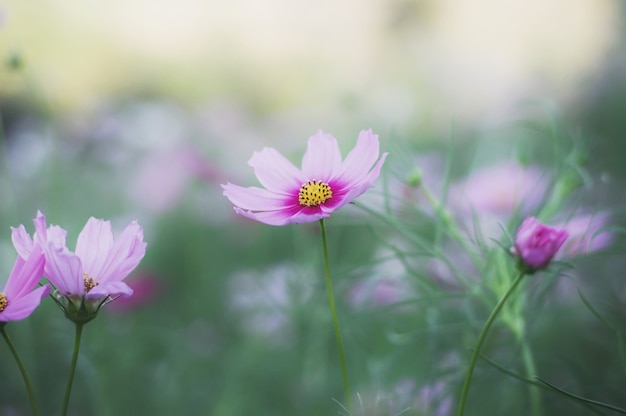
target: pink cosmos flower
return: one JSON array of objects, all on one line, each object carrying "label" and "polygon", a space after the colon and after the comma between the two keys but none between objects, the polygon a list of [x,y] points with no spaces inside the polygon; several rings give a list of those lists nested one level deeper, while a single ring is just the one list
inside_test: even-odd
[{"label": "pink cosmos flower", "polygon": [[143,241],[143,230],[135,221],[126,227],[115,241],[110,222],[91,217],[78,236],[75,252],[71,252],[66,245],[66,231],[58,226],[53,225],[47,228],[45,216],[39,211],[34,221],[36,231],[32,240],[22,225],[12,229],[12,240],[20,256],[24,257],[30,254],[38,244],[43,248],[46,260],[44,272],[47,278],[56,288],[60,295],[75,298],[99,301],[109,297],[133,295],[132,289],[123,281],[145,256],[146,245]]},{"label": "pink cosmos flower", "polygon": [[41,248],[37,247],[26,260],[18,256],[12,271],[2,292],[0,292],[0,322],[4,323],[10,321],[15,321],[25,319],[39,306],[41,299],[48,295],[51,288],[47,285],[35,288],[43,275],[44,264],[45,260]]},{"label": "pink cosmos flower", "polygon": [[333,136],[319,131],[309,139],[307,150],[302,159],[302,168],[298,169],[275,149],[266,148],[254,153],[248,163],[254,170],[257,178],[264,188],[254,187],[243,187],[228,183],[222,186],[225,195],[234,205],[237,213],[249,218],[266,224],[279,226],[291,223],[306,223],[328,217],[334,212],[359,196],[372,186],[374,180],[379,176],[381,168],[388,153],[384,153],[379,160],[379,137],[368,130],[360,132],[356,145],[343,161],[337,141]]},{"label": "pink cosmos flower", "polygon": [[523,266],[531,271],[538,270],[546,267],[567,239],[569,234],[566,230],[561,230],[544,225],[534,217],[527,217],[520,226],[515,237],[514,251]]}]

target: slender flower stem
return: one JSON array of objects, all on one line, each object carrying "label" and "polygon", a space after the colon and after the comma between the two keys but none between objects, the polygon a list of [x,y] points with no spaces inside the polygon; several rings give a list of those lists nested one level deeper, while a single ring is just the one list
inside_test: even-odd
[{"label": "slender flower stem", "polygon": [[510,287],[500,300],[492,311],[484,326],[482,331],[480,334],[472,355],[462,391],[457,416],[462,416],[464,413],[465,405],[469,389],[474,368],[482,345],[485,339],[489,329],[508,298],[523,279],[524,273],[520,272]]},{"label": "slender flower stem", "polygon": [[346,399],[347,408],[350,414],[352,413],[352,399],[350,389],[346,362],[344,348],[338,319],[336,310],[331,278],[325,224],[323,219],[320,220],[325,270],[326,283],[329,302],[333,323],[338,349],[339,356]]},{"label": "slender flower stem", "polygon": [[38,416],[38,412],[34,392],[27,373],[22,361],[14,345],[7,334],[3,323],[0,328],[0,331],[13,355],[20,370],[26,386],[28,393],[33,415]]},{"label": "slender flower stem", "polygon": [[[532,379],[537,376],[537,373],[533,356],[532,351],[525,336],[520,341],[522,352],[522,357],[527,378]],[[542,416],[540,392],[536,386],[529,384],[529,391],[531,407],[533,416]]]},{"label": "slender flower stem", "polygon": [[77,361],[80,346],[82,331],[84,324],[82,323],[76,323],[75,340],[73,353],[67,385],[61,415],[66,416],[67,414],[72,387]]}]

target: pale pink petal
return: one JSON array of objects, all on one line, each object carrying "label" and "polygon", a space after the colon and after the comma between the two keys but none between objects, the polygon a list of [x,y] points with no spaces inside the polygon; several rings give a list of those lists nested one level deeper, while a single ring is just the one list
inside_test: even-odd
[{"label": "pale pink petal", "polygon": [[7,297],[18,298],[33,290],[43,276],[43,272],[45,259],[42,250],[40,246],[36,246],[26,261],[22,257],[18,256],[13,269],[4,288],[4,292]]},{"label": "pale pink petal", "polygon": [[329,217],[331,214],[331,212],[328,212],[322,209],[319,209],[313,212],[308,212],[305,210],[302,211],[293,215],[290,220],[290,223],[307,223],[317,221],[321,219]]},{"label": "pale pink petal", "polygon": [[271,211],[255,212],[245,210],[235,207],[235,211],[239,214],[253,220],[261,222],[269,225],[280,226],[292,223],[293,214],[291,212],[284,210]]},{"label": "pale pink petal", "polygon": [[381,158],[371,171],[368,173],[364,180],[365,183],[373,184],[373,182],[377,179],[380,174],[383,165],[385,161],[388,154],[386,151],[381,157]]},{"label": "pale pink petal", "polygon": [[128,225],[116,240],[113,246],[109,252],[105,263],[99,275],[92,276],[97,282],[102,283],[110,281],[120,281],[127,277],[130,272],[135,269],[143,258],[145,254],[147,244],[143,240],[143,229],[135,220]]},{"label": "pale pink petal", "polygon": [[37,244],[44,245],[47,240],[47,228],[46,217],[42,212],[38,210],[36,217],[33,221],[35,228],[35,232],[33,238]]},{"label": "pale pink petal", "polygon": [[[221,186],[224,190],[223,194],[230,200],[232,204],[245,210],[258,211],[269,211],[282,209],[289,204],[289,199],[293,199],[296,197],[275,193],[262,188],[252,187],[243,187],[229,183]],[[297,196],[298,189],[295,193]]]},{"label": "pale pink petal", "polygon": [[309,139],[307,149],[302,161],[302,171],[307,180],[321,180],[325,182],[331,179],[333,175],[339,172],[341,168],[341,153],[337,141],[332,135],[323,133],[322,131],[319,131]]},{"label": "pale pink petal", "polygon": [[254,170],[256,177],[263,186],[269,190],[276,193],[289,193],[294,187],[298,189],[305,180],[301,172],[288,160],[281,154],[273,148],[264,148],[259,152],[255,152],[248,163]]},{"label": "pale pink petal", "polygon": [[28,258],[33,249],[34,244],[33,241],[23,225],[20,224],[17,228],[11,227],[12,233],[11,238],[14,246],[20,257],[24,258],[24,259]]},{"label": "pale pink petal", "polygon": [[90,217],[78,237],[76,246],[75,253],[81,260],[83,269],[88,275],[97,280],[101,274],[110,251],[114,244],[114,240],[110,222]]},{"label": "pale pink petal", "polygon": [[340,190],[335,194],[334,193],[330,204],[322,205],[321,208],[324,211],[330,213],[339,209],[351,202],[359,196],[366,192],[371,186],[371,183],[365,182],[353,187]]},{"label": "pale pink petal", "polygon": [[84,278],[82,266],[80,258],[73,253],[70,252],[64,247],[55,246],[49,243],[47,248],[45,249],[46,261],[44,269],[47,279],[62,293],[68,295],[77,295],[82,296],[84,293]]},{"label": "pale pink petal", "polygon": [[0,312],[0,322],[15,321],[21,320],[27,317],[40,305],[41,299],[48,295],[50,292],[50,286],[46,285],[41,287],[40,287],[22,297],[14,298],[7,297],[8,304],[4,311]]},{"label": "pale pink petal", "polygon": [[[66,239],[67,231],[56,225],[51,225],[47,231],[47,244],[56,247],[66,247]],[[45,252],[45,246],[44,249]]]},{"label": "pale pink petal", "polygon": [[343,163],[340,172],[337,176],[349,187],[364,179],[376,161],[379,155],[379,143],[378,136],[372,133],[371,129],[369,130],[360,132],[356,145],[349,153]]},{"label": "pale pink petal", "polygon": [[368,190],[379,175],[388,153],[384,153],[381,158],[371,171],[362,178],[347,186],[342,181],[343,178],[339,178],[335,181],[331,181],[330,185],[333,190],[333,198],[321,208],[326,209],[337,210],[349,203]]},{"label": "pale pink petal", "polygon": [[133,291],[125,282],[119,281],[109,281],[98,285],[91,289],[86,295],[86,299],[93,299],[102,298],[108,296],[114,297],[118,296],[122,296],[127,297],[132,295]]}]

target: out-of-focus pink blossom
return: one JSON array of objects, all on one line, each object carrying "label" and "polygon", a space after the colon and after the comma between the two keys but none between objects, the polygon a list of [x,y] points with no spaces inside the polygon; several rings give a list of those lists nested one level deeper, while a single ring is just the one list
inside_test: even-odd
[{"label": "out-of-focus pink blossom", "polygon": [[355,306],[387,306],[401,301],[407,299],[409,293],[411,293],[411,289],[408,283],[400,278],[390,278],[362,279],[352,286],[348,294],[350,302]]},{"label": "out-of-focus pink blossom", "polygon": [[157,212],[164,212],[174,208],[181,199],[191,180],[195,178],[208,181],[215,182],[219,180],[220,174],[217,168],[204,159],[192,149],[180,148],[157,152],[147,155],[140,165],[137,174],[131,182],[129,188],[129,196],[145,207]]},{"label": "out-of-focus pink blossom", "polygon": [[279,226],[294,223],[307,223],[325,218],[367,191],[379,175],[387,154],[385,152],[379,160],[379,138],[369,130],[363,130],[359,135],[356,145],[343,161],[337,140],[332,136],[320,131],[309,139],[307,150],[303,157],[301,170],[296,167],[277,151],[272,148],[265,148],[259,152],[255,152],[248,164],[254,169],[258,180],[265,187],[243,187],[229,183],[222,185],[225,195],[235,207],[237,213],[249,218],[266,224]]},{"label": "out-of-focus pink blossom", "polygon": [[418,409],[426,414],[433,416],[447,416],[452,414],[453,410],[453,399],[447,392],[447,385],[443,380],[438,380],[419,389],[416,399],[414,403],[414,408]]},{"label": "out-of-focus pink blossom", "polygon": [[542,223],[533,217],[527,217],[520,226],[515,237],[514,252],[520,261],[522,266],[530,272],[547,267],[547,266],[564,243],[568,237],[568,231],[547,226]]},{"label": "out-of-focus pink blossom", "polygon": [[565,230],[569,233],[569,237],[563,246],[562,255],[565,257],[572,257],[602,250],[611,245],[614,239],[614,235],[610,231],[602,229],[610,224],[610,217],[608,213],[604,212],[593,214],[582,214],[574,217],[562,223],[557,224],[557,228],[561,228]]},{"label": "out-of-focus pink blossom", "polygon": [[464,214],[470,214],[475,213],[480,215],[508,216],[517,209],[527,212],[538,206],[541,202],[548,187],[548,183],[537,167],[530,166],[525,167],[513,162],[504,162],[488,167],[478,169],[462,182],[452,185],[449,191],[449,200],[452,207]]},{"label": "out-of-focus pink blossom", "polygon": [[133,295],[129,297],[121,297],[107,307],[109,311],[120,312],[128,312],[133,311],[154,302],[162,295],[163,289],[161,282],[156,276],[148,274],[141,274],[135,275],[128,281],[127,284],[133,292]]},{"label": "out-of-focus pink blossom", "polygon": [[18,256],[12,271],[2,292],[0,292],[0,322],[16,321],[24,319],[30,315],[39,305],[42,298],[48,295],[50,291],[50,287],[46,285],[36,288],[43,275],[44,264],[45,260],[43,253],[40,247],[36,247],[31,253],[26,260]]}]

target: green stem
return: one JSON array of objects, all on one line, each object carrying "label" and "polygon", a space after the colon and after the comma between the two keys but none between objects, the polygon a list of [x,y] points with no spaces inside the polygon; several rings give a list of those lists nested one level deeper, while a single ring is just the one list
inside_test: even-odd
[{"label": "green stem", "polygon": [[333,323],[337,344],[341,368],[344,387],[344,391],[346,398],[347,408],[350,414],[352,413],[352,399],[350,389],[346,362],[344,348],[338,319],[336,310],[331,278],[325,224],[323,219],[320,219],[321,232],[322,240],[324,261],[326,281],[327,290],[329,302]]},{"label": "green stem", "polygon": [[457,416],[462,416],[464,413],[465,405],[469,389],[474,368],[482,345],[485,339],[489,329],[508,298],[519,284],[524,276],[524,272],[520,272],[510,287],[500,300],[492,311],[484,326],[483,330],[480,334],[472,355],[462,391]]},{"label": "green stem", "polygon": [[[528,379],[536,378],[537,373],[531,348],[529,346],[525,336],[523,336],[520,340],[522,352],[522,358],[524,365],[526,374]],[[542,416],[540,397],[540,393],[537,387],[529,384],[529,390],[531,407],[533,416]]]},{"label": "green stem", "polygon": [[423,194],[435,211],[440,220],[445,224],[450,235],[463,249],[469,256],[476,268],[479,269],[480,262],[477,256],[467,243],[466,239],[459,233],[459,228],[454,219],[446,210],[442,203],[435,197],[428,187],[427,187],[422,183],[420,188]]},{"label": "green stem", "polygon": [[33,415],[37,416],[38,412],[34,392],[27,373],[22,361],[14,345],[7,334],[3,323],[0,329],[0,331],[13,355],[18,366],[21,372],[28,393]]},{"label": "green stem", "polygon": [[80,345],[83,326],[84,324],[80,323],[76,323],[75,340],[73,353],[67,385],[65,393],[61,415],[66,416],[67,414],[72,387],[75,372],[78,356]]}]

